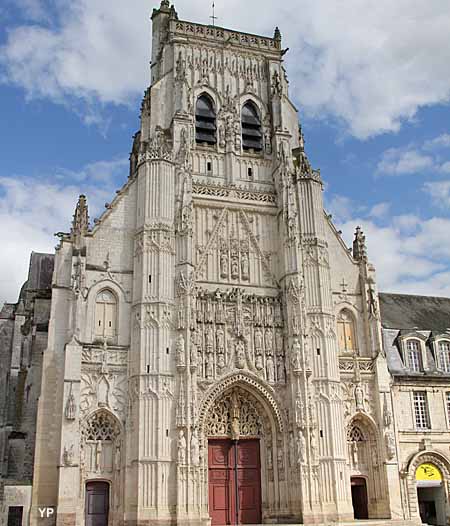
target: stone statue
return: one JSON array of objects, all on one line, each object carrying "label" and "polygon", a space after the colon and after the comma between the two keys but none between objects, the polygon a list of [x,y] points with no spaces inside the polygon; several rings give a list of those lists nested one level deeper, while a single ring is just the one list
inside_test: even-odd
[{"label": "stone statue", "polygon": [[183,335],[180,334],[177,339],[176,346],[177,365],[180,366],[185,366],[186,364],[185,347],[185,341]]},{"label": "stone statue", "polygon": [[227,278],[228,276],[228,257],[227,253],[223,252],[220,255],[220,273],[222,278]]},{"label": "stone statue", "polygon": [[387,431],[385,435],[385,439],[387,458],[390,460],[394,458],[395,456],[395,438],[393,432],[389,430],[390,431]]},{"label": "stone statue", "polygon": [[273,359],[271,355],[268,355],[266,359],[266,367],[267,381],[272,384],[275,380],[274,375],[274,364]]},{"label": "stone statue", "polygon": [[301,361],[301,346],[298,338],[294,338],[294,343],[293,341],[292,349],[291,364],[294,371],[300,369]]},{"label": "stone statue", "polygon": [[247,252],[243,252],[241,255],[241,273],[242,277],[245,281],[249,279],[249,256]]},{"label": "stone statue", "polygon": [[178,441],[178,460],[179,464],[186,464],[186,451],[187,447],[185,435],[183,428],[179,430]]},{"label": "stone statue", "polygon": [[231,275],[232,279],[238,279],[239,275],[238,260],[235,256],[231,261]]},{"label": "stone statue", "polygon": [[257,354],[260,354],[262,350],[262,334],[260,329],[256,329],[255,334],[255,350]]},{"label": "stone statue", "polygon": [[70,384],[70,389],[65,408],[65,416],[67,420],[75,420],[76,416],[76,407],[75,400],[72,389],[72,381]]},{"label": "stone statue", "polygon": [[306,456],[306,440],[303,431],[299,431],[298,437],[297,440],[297,447],[298,461],[297,459],[298,464],[302,464],[305,462]]},{"label": "stone statue", "polygon": [[245,367],[246,363],[245,356],[245,345],[244,343],[240,338],[236,344],[236,367],[240,369],[246,368]]},{"label": "stone statue", "polygon": [[197,366],[197,361],[198,357],[197,350],[197,344],[196,339],[197,341],[197,336],[195,332],[191,332],[190,356],[190,365],[194,367],[195,366]]},{"label": "stone statue", "polygon": [[66,466],[71,466],[73,465],[74,453],[74,445],[72,444],[69,448],[66,446],[64,446],[63,455],[63,464]]},{"label": "stone statue", "polygon": [[257,354],[256,357],[255,361],[255,365],[256,369],[260,371],[261,370],[264,368],[262,354]]},{"label": "stone statue", "polygon": [[114,462],[114,466],[116,470],[120,470],[121,468],[121,449],[120,444],[116,444],[115,451]]},{"label": "stone statue", "polygon": [[191,463],[194,467],[199,465],[199,453],[200,455],[199,446],[199,441],[197,433],[197,429],[195,427],[192,429],[191,442],[190,448],[191,452]]},{"label": "stone statue", "polygon": [[355,393],[356,409],[358,411],[364,411],[364,393],[363,389],[359,383],[358,383],[355,388],[354,395]]},{"label": "stone statue", "polygon": [[285,372],[284,361],[283,356],[279,354],[278,356],[277,354],[277,381],[281,383],[284,383],[286,379]]},{"label": "stone statue", "polygon": [[102,447],[102,442],[101,440],[97,440],[96,444],[95,455],[95,468],[96,472],[97,472],[101,471],[101,467]]},{"label": "stone statue", "polygon": [[273,355],[273,338],[272,331],[270,330],[266,330],[265,338],[266,346],[266,354],[269,355]]}]

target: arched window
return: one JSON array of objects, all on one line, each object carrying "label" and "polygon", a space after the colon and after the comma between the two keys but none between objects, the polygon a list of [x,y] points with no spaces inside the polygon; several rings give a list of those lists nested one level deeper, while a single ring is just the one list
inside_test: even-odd
[{"label": "arched window", "polygon": [[340,352],[351,352],[356,350],[355,326],[354,319],[351,313],[347,310],[342,310],[339,314],[337,322],[338,330],[339,348]]},{"label": "arched window", "polygon": [[420,372],[422,369],[421,343],[418,339],[408,339],[406,342],[406,364],[412,372]]},{"label": "arched window", "polygon": [[196,124],[196,143],[216,144],[216,114],[214,108],[214,104],[210,96],[204,93],[197,99],[195,116]]},{"label": "arched window", "polygon": [[262,151],[262,137],[263,139],[260,116],[256,106],[253,102],[249,101],[243,105],[241,117],[242,137],[242,146],[244,150],[247,150]]},{"label": "arched window", "polygon": [[446,340],[438,341],[438,368],[445,372],[450,373],[450,341]]},{"label": "arched window", "polygon": [[117,307],[117,303],[116,298],[112,292],[108,290],[104,290],[97,294],[95,312],[95,335],[99,337],[110,339],[116,337]]}]

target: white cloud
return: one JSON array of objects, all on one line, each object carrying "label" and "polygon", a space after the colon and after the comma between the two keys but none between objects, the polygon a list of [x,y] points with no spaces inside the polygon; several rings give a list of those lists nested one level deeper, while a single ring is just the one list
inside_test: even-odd
[{"label": "white cloud", "polygon": [[446,208],[450,208],[450,181],[448,180],[446,181],[426,182],[423,187],[424,191],[428,193],[431,197],[434,204],[440,207]]},{"label": "white cloud", "polygon": [[[218,11],[218,24],[251,32],[271,34],[276,23],[283,32],[284,44],[291,49],[286,58],[291,77],[294,98],[300,102],[303,111],[321,118],[332,116],[344,121],[353,135],[362,138],[388,131],[397,131],[404,120],[413,118],[420,107],[448,101],[450,96],[448,29],[450,25],[450,6],[446,0],[402,0],[392,1],[350,0],[343,2],[296,0],[285,0],[281,6],[271,0],[253,0],[243,3],[239,0],[231,0]],[[64,1],[58,2],[58,24],[49,28],[35,24],[10,29],[7,42],[1,53],[7,81],[23,87],[29,97],[47,97],[61,102],[70,97],[75,97],[94,106],[98,103],[132,104],[148,83],[148,62],[150,54],[150,39],[149,4],[140,0],[131,0],[126,3],[103,0]],[[199,0],[178,0],[176,6],[181,18],[207,23],[209,19],[204,2]],[[41,5],[37,0],[20,0],[26,4]]]},{"label": "white cloud", "polygon": [[[69,231],[73,213],[79,193],[87,193],[91,218],[100,213],[105,202],[111,200],[111,183],[120,175],[121,180],[126,179],[126,160],[115,160],[89,164],[78,173],[61,170],[41,180],[33,178],[13,176],[9,177],[0,177],[0,222],[2,226],[2,256],[0,260],[0,304],[4,301],[15,302],[21,286],[27,276],[30,251],[53,253],[56,243],[54,233],[61,230]],[[69,179],[71,184],[66,184]]]},{"label": "white cloud", "polygon": [[444,133],[435,138],[424,142],[424,149],[428,150],[432,150],[441,148],[445,148],[450,147],[450,134]]},{"label": "white cloud", "polygon": [[380,161],[377,166],[377,172],[381,174],[392,175],[400,175],[420,173],[428,169],[434,169],[434,164],[432,156],[425,155],[413,149],[406,149],[390,148],[384,152]]},{"label": "white cloud", "polygon": [[384,202],[375,205],[371,208],[368,215],[370,217],[382,219],[382,218],[386,217],[389,212],[391,207],[390,203]]}]

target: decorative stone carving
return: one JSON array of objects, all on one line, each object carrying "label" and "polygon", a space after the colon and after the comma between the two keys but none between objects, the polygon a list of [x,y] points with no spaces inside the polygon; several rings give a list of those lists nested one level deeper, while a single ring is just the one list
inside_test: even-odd
[{"label": "decorative stone carving", "polygon": [[262,428],[262,422],[260,414],[260,410],[257,406],[253,398],[241,389],[236,388],[226,394],[215,403],[206,424],[205,433],[207,437],[222,436],[228,436],[234,440],[247,436],[260,436]]},{"label": "decorative stone carving", "polygon": [[242,339],[238,339],[235,345],[235,366],[239,369],[244,369],[246,366],[245,348],[245,344],[243,340]]},{"label": "decorative stone carving", "polygon": [[395,441],[394,433],[392,431],[388,430],[385,434],[386,454],[388,459],[391,460],[395,457],[396,454]]},{"label": "decorative stone carving", "polygon": [[73,392],[73,385],[71,381],[70,384],[69,392],[65,407],[65,418],[70,421],[75,420],[76,416],[76,409],[75,398]]},{"label": "decorative stone carving", "polygon": [[200,461],[200,449],[198,436],[196,427],[195,426],[192,430],[190,447],[191,455],[191,464],[194,466],[198,466]]},{"label": "decorative stone carving", "polygon": [[186,454],[187,446],[186,442],[185,433],[183,429],[179,429],[178,440],[178,460],[179,464],[183,465],[186,464]]},{"label": "decorative stone carving", "polygon": [[356,409],[358,411],[363,411],[365,410],[364,405],[364,391],[360,383],[359,383],[355,386],[354,395],[355,395]]},{"label": "decorative stone carving", "polygon": [[69,467],[73,465],[74,457],[74,446],[72,443],[69,447],[65,446],[64,445],[63,456],[63,465],[67,467]]},{"label": "decorative stone carving", "polygon": [[176,346],[177,365],[183,368],[186,364],[185,343],[185,342],[184,338],[182,334],[180,334],[177,339]]}]

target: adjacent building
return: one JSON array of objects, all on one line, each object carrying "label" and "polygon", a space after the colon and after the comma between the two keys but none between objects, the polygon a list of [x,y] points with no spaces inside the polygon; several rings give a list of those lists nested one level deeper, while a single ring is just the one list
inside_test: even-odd
[{"label": "adjacent building", "polygon": [[403,506],[412,517],[419,512],[424,522],[431,524],[447,524],[450,516],[449,498],[450,474],[450,299],[442,298],[381,293],[379,297],[382,317],[384,349],[392,379],[391,395],[394,406],[397,448],[400,463]]}]

